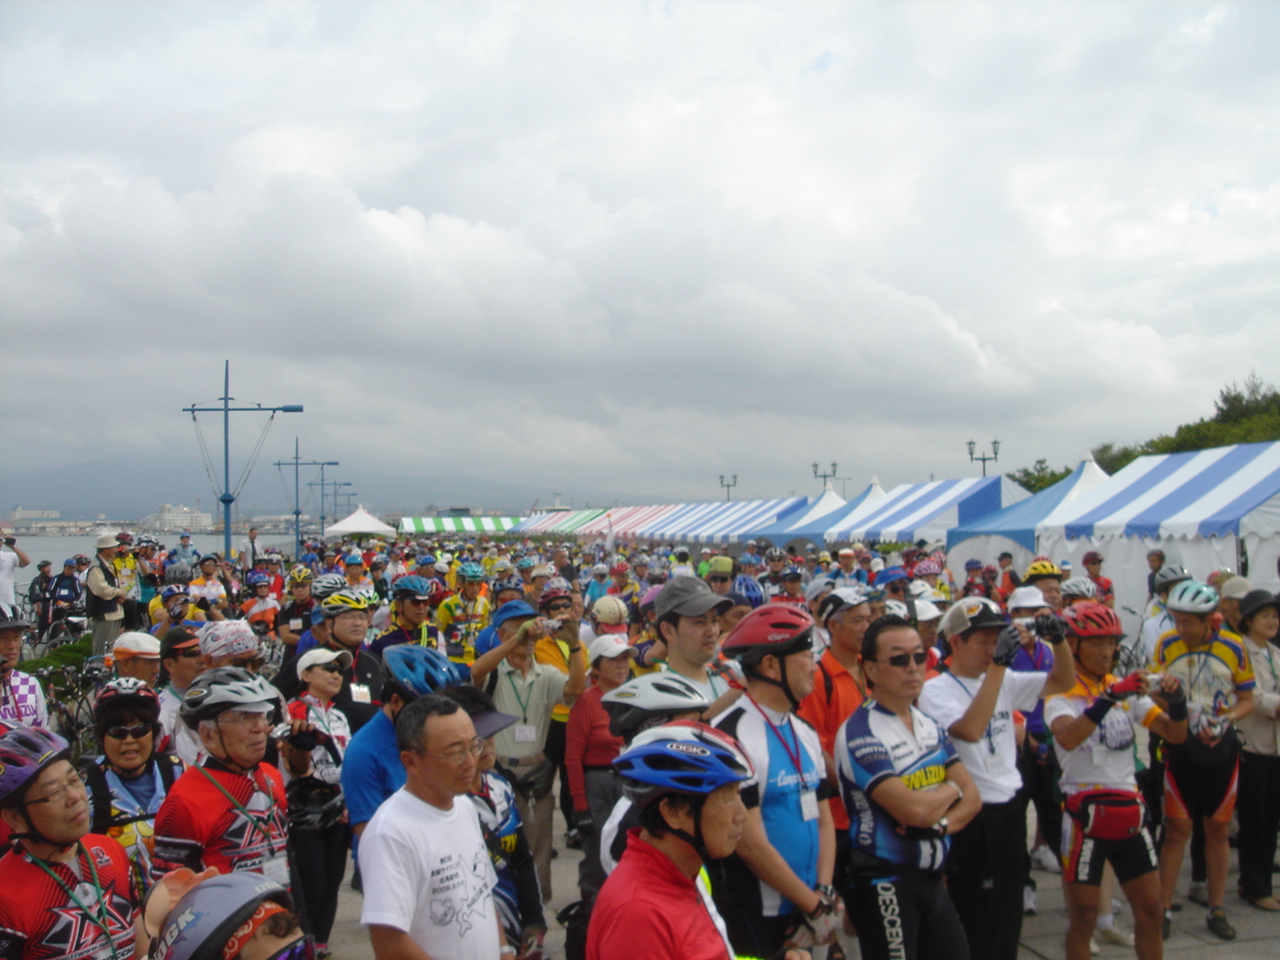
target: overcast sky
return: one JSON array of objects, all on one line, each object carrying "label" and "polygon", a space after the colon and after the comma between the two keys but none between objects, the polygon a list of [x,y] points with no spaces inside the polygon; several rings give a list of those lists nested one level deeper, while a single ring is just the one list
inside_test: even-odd
[{"label": "overcast sky", "polygon": [[[642,498],[715,499],[720,473],[739,475],[738,497],[814,492],[810,463],[837,461],[850,487],[974,474],[963,441],[1001,439],[1000,467],[1073,463],[1099,441],[1137,442],[1209,413],[1219,387],[1254,370],[1273,383],[1280,350],[1279,4],[1271,3],[405,3],[47,3],[0,4],[0,292],[5,348],[1,440],[10,469],[71,465],[96,458],[199,457],[185,405],[218,397],[226,357],[238,399],[307,406],[272,433],[263,460],[290,455],[295,431],[307,456],[397,473],[469,472],[558,489],[573,482]],[[245,422],[235,452],[246,453],[258,428]]]}]

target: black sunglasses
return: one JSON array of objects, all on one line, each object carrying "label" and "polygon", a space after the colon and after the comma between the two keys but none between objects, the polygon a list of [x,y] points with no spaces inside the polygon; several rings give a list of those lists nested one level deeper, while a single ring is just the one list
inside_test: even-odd
[{"label": "black sunglasses", "polygon": [[893,655],[876,662],[884,662],[894,667],[903,668],[907,667],[912,661],[917,665],[923,665],[927,662],[928,654],[922,650],[911,654],[903,653]]},{"label": "black sunglasses", "polygon": [[707,577],[707,582],[729,582],[730,577],[722,575],[711,575]]},{"label": "black sunglasses", "polygon": [[547,610],[553,612],[568,610],[572,609],[573,603],[570,601],[559,601],[547,605]]},{"label": "black sunglasses", "polygon": [[117,725],[106,728],[105,734],[113,739],[122,740],[132,737],[136,740],[140,740],[145,736],[153,732],[152,726],[147,724],[136,724],[131,726]]},{"label": "black sunglasses", "polygon": [[339,675],[343,670],[342,666],[336,661],[331,661],[319,665],[322,669]]}]

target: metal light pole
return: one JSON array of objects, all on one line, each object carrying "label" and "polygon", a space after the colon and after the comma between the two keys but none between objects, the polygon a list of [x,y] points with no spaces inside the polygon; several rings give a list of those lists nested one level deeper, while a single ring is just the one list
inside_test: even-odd
[{"label": "metal light pole", "polygon": [[730,496],[732,488],[736,487],[738,480],[737,476],[735,473],[732,477],[731,481],[726,482],[724,475],[720,475],[720,485],[726,489],[726,499],[727,503],[731,498]]},{"label": "metal light pole", "polygon": [[971,439],[966,443],[971,462],[981,462],[982,466],[982,476],[986,477],[986,464],[989,462],[996,462],[998,459],[998,453],[1000,445],[1000,441],[996,439],[991,440],[992,455],[988,456],[984,454],[975,456],[976,445],[975,440]]},{"label": "metal light pole", "polygon": [[348,487],[352,485],[350,482],[326,481],[323,478],[323,465],[321,468],[321,480],[317,482],[311,482],[307,486],[319,486],[321,489],[321,536],[324,537],[324,521],[326,518],[324,512],[324,500],[327,489],[332,488],[333,492],[335,515],[338,509],[337,499],[338,495],[338,487]]},{"label": "metal light pole", "polygon": [[221,406],[213,407],[200,407],[193,405],[182,410],[191,414],[194,420],[198,412],[221,412],[223,416],[224,438],[224,485],[219,500],[223,506],[224,536],[224,559],[231,560],[231,508],[236,499],[231,489],[229,470],[229,413],[234,412],[270,412],[273,418],[276,413],[301,413],[304,409],[302,405],[286,405],[271,407],[265,407],[259,404],[243,407],[230,407],[232,399],[229,390],[229,359],[224,364],[224,395],[220,398]]},{"label": "metal light pole", "polygon": [[[299,470],[301,466],[321,466],[321,476],[323,480],[323,467],[331,465],[340,465],[335,461],[324,462],[312,461],[301,461],[299,454],[299,441],[295,436],[295,454],[291,460],[274,462],[277,467],[292,463],[294,467],[295,477],[295,508],[293,512],[295,520],[295,547],[294,562],[301,556],[300,507],[300,485]],[[321,529],[323,534],[323,521]]]},{"label": "metal light pole", "polygon": [[815,478],[823,480],[825,489],[827,481],[837,477],[838,470],[836,462],[832,462],[830,472],[820,472],[819,464],[815,462],[812,466]]}]

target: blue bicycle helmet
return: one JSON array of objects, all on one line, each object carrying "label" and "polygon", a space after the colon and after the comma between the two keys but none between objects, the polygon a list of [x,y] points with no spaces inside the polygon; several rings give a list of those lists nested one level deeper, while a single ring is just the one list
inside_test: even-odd
[{"label": "blue bicycle helmet", "polygon": [[443,653],[431,648],[409,643],[389,647],[384,651],[383,658],[390,679],[414,696],[420,696],[436,692],[445,687],[470,681],[470,672],[466,665],[453,663]]},{"label": "blue bicycle helmet", "polygon": [[161,960],[220,960],[229,939],[268,899],[293,912],[293,902],[286,888],[259,873],[246,871],[220,875],[204,880],[186,893],[170,911],[161,928],[154,955]]},{"label": "blue bicycle helmet", "polygon": [[245,585],[250,588],[255,588],[259,585],[270,585],[271,580],[269,575],[264,572],[254,570],[248,572],[245,576]]},{"label": "blue bicycle helmet", "polygon": [[637,808],[644,808],[662,796],[672,793],[704,797],[725,784],[745,781],[753,775],[752,763],[734,739],[714,728],[694,721],[678,721],[644,731],[637,735],[630,746],[612,762],[622,780],[624,793]]},{"label": "blue bicycle helmet", "polygon": [[745,598],[753,609],[764,603],[765,599],[763,589],[758,580],[753,577],[744,574],[735,578],[731,591],[740,595]]},{"label": "blue bicycle helmet", "polygon": [[396,600],[408,598],[423,599],[430,599],[432,592],[431,585],[425,577],[414,574],[399,577],[392,583],[391,590],[392,599]]},{"label": "blue bicycle helmet", "polygon": [[472,562],[467,562],[462,564],[458,572],[458,575],[461,582],[481,582],[486,578],[483,569],[479,564]]},{"label": "blue bicycle helmet", "polygon": [[525,587],[524,582],[518,575],[501,579],[495,579],[491,584],[491,596],[496,597],[497,594],[506,591],[514,591],[523,595]]}]

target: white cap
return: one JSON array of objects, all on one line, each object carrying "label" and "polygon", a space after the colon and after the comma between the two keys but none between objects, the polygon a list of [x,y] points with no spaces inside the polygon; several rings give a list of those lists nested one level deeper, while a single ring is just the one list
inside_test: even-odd
[{"label": "white cap", "polygon": [[350,666],[353,658],[350,652],[333,650],[328,648],[320,647],[311,649],[302,655],[296,662],[297,675],[300,680],[305,671],[315,666],[330,663],[337,660],[344,671]]},{"label": "white cap", "polygon": [[120,635],[114,642],[112,648],[112,657],[117,660],[133,657],[140,657],[148,659],[160,659],[160,641],[149,634],[140,632],[127,632]]},{"label": "white cap", "polygon": [[1048,605],[1040,588],[1035,586],[1022,586],[1014,590],[1010,595],[1006,605],[1008,610],[1021,609],[1038,609]]},{"label": "white cap", "polygon": [[939,619],[942,614],[936,605],[930,601],[925,599],[917,599],[914,601],[915,617],[917,622],[928,622]]},{"label": "white cap", "polygon": [[612,659],[630,654],[632,649],[619,634],[604,633],[598,636],[591,643],[588,650],[588,663],[594,663],[600,656]]}]

